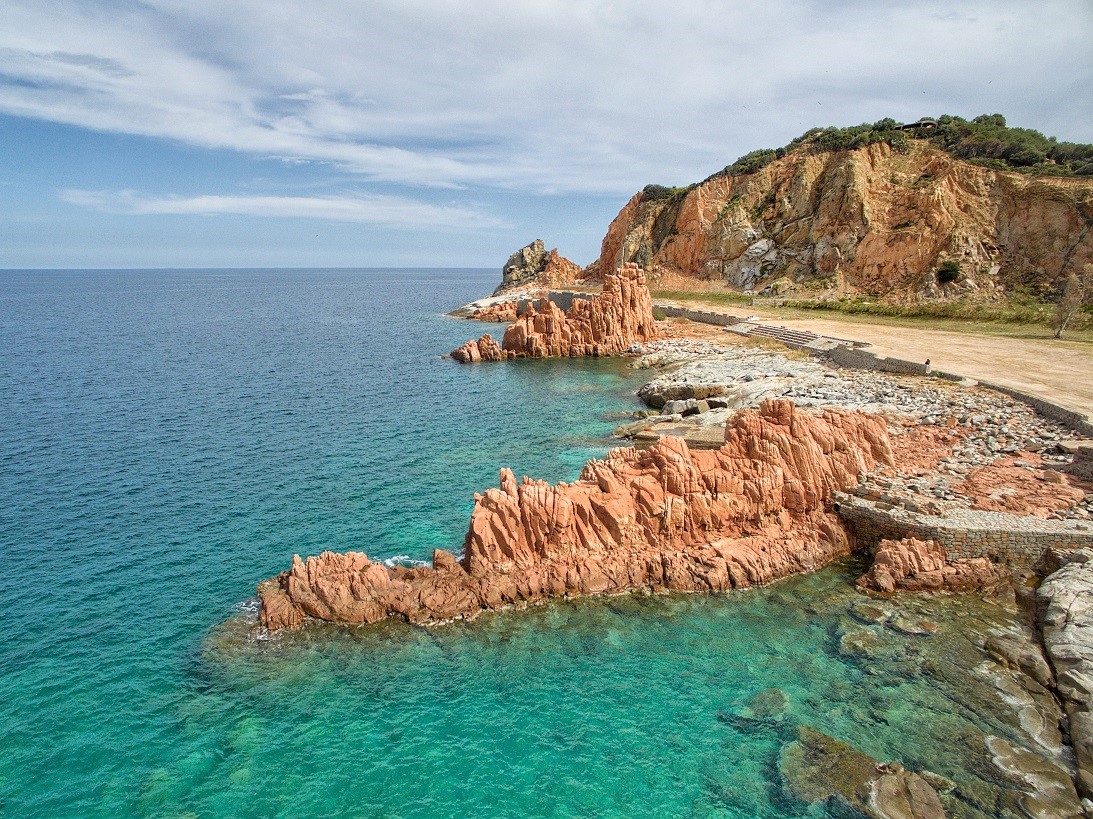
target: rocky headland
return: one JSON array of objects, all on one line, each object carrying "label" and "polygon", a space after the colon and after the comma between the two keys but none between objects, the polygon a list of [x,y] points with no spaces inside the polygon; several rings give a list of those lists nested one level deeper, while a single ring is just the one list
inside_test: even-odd
[{"label": "rocky headland", "polygon": [[574,299],[569,310],[565,311],[547,297],[528,305],[520,316],[505,331],[500,344],[488,333],[476,341],[469,341],[451,352],[451,358],[464,363],[529,358],[618,355],[636,343],[648,341],[656,337],[651,299],[643,271],[635,265],[624,265],[616,272],[605,277],[602,290],[598,295]]},{"label": "rocky headland", "polygon": [[734,289],[810,299],[850,297],[860,294],[898,302],[953,299],[998,300],[1020,287],[1047,295],[1057,294],[1066,278],[1093,261],[1093,182],[1087,177],[1034,176],[970,164],[922,140],[911,139],[898,150],[883,141],[851,150],[821,150],[817,143],[806,141],[760,168],[727,169],[687,188],[669,189],[651,186],[634,195],[611,223],[590,273],[633,262],[676,283],[715,281]]},{"label": "rocky headland", "polygon": [[[1080,816],[1079,794],[1093,798],[1093,651],[1083,607],[1093,583],[1085,569],[1093,550],[1092,444],[1009,396],[960,381],[837,366],[834,357],[783,352],[736,339],[719,342],[671,337],[671,328],[655,325],[643,267],[627,260],[593,297],[574,296],[569,310],[510,291],[461,315],[511,323],[499,343],[488,334],[450,353],[459,362],[629,354],[631,367],[654,371],[638,394],[648,407],[615,431],[628,444],[586,464],[577,482],[552,485],[501,469],[499,486],[477,495],[461,553],[435,550],[431,566],[386,565],[358,552],[295,556],[291,568],[259,585],[260,623],[269,632],[298,627],[310,618],[348,624],[374,623],[392,617],[425,626],[560,598],[633,592],[714,592],[745,588],[816,569],[857,549],[873,559],[858,583],[863,603],[853,607],[858,626],[837,638],[840,652],[868,661],[875,653],[879,627],[913,640],[934,634],[938,626],[898,603],[924,593],[975,593],[1014,600],[1014,630],[983,635],[981,671],[1016,711],[1034,749],[1003,735],[983,738],[997,772],[1021,792],[1020,809],[1029,816]],[[786,742],[777,764],[794,797],[810,802],[834,800],[868,816],[943,816],[944,778],[877,761],[803,725]],[[1035,579],[1053,571],[1036,603]]]}]

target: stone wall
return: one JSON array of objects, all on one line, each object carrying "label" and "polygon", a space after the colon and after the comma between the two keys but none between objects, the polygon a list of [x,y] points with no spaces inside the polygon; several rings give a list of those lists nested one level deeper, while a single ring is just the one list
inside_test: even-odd
[{"label": "stone wall", "polygon": [[684,318],[696,322],[725,327],[730,326],[744,322],[744,320],[735,316],[708,311],[695,310],[683,307],[659,304],[654,303],[654,307],[666,316],[672,318]]},{"label": "stone wall", "polygon": [[833,361],[841,366],[903,374],[918,375],[927,375],[928,371],[924,362],[913,362],[901,359],[888,357],[880,357],[873,353],[865,350],[844,345],[833,347],[826,355]]},{"label": "stone wall", "polygon": [[1005,386],[983,381],[978,381],[979,386],[1003,393],[1033,408],[1038,414],[1059,422],[1078,433],[1088,436],[1093,438],[1093,424],[1087,416],[1032,395]]},{"label": "stone wall", "polygon": [[1093,528],[1079,529],[1075,527],[1089,525],[1068,521],[1044,520],[1005,513],[974,510],[953,511],[943,516],[918,514],[887,504],[875,503],[843,493],[836,493],[833,497],[833,508],[853,534],[859,547],[874,550],[881,540],[911,537],[921,540],[933,540],[941,545],[948,560],[986,557],[996,562],[1018,567],[1030,567],[1037,563],[1046,550],[1053,548],[1066,550],[1093,546]]}]

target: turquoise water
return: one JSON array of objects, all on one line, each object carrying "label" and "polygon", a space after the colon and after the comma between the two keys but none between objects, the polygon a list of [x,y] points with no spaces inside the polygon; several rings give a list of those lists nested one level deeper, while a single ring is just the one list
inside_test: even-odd
[{"label": "turquoise water", "polygon": [[[738,595],[617,598],[552,605],[427,631],[392,622],[358,630],[319,625],[264,643],[252,639],[254,584],[286,567],[292,554],[357,548],[375,557],[427,558],[434,547],[459,548],[475,491],[495,483],[500,465],[550,480],[573,479],[586,459],[602,452],[641,379],[616,362],[532,362],[464,367],[438,357],[483,328],[440,315],[492,287],[493,271],[260,271],[0,272],[0,549],[6,570],[0,600],[6,639],[0,646],[0,810],[10,816],[823,816],[825,808],[795,803],[782,789],[776,753],[801,721],[872,753],[944,774],[961,784],[957,815],[1006,815],[1015,792],[990,767],[982,741],[985,731],[1021,740],[1015,721],[984,679],[968,672],[983,657],[969,636],[1010,620],[1005,607],[929,602],[939,634],[911,641],[877,625],[869,657],[840,650],[841,635],[865,628],[851,618],[853,565]],[[786,697],[784,717],[742,720],[751,697],[773,686]]]}]

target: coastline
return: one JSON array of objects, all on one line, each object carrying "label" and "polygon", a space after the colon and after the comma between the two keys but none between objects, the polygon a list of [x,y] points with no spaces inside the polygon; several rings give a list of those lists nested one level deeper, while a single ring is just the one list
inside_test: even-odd
[{"label": "coastline", "polygon": [[[632,424],[653,439],[666,432],[669,439],[687,441],[689,426],[725,431],[738,411],[775,399],[809,409],[865,411],[887,424],[900,459],[893,474],[861,469],[851,495],[882,508],[901,507],[904,511],[948,514],[1001,498],[1014,513],[1027,513],[1061,523],[1085,534],[1090,510],[1086,492],[1073,488],[1059,470],[1073,457],[1067,449],[1079,437],[1003,395],[977,390],[968,382],[928,380],[934,387],[926,399],[908,400],[915,391],[905,383],[917,377],[847,369],[772,353],[768,341],[757,355],[754,345],[735,351],[726,346],[679,338],[651,341],[632,348],[632,367],[661,370],[638,394],[650,405],[679,411],[640,419]],[[415,580],[415,573],[432,572],[462,578],[469,568],[467,550],[459,562],[439,551],[434,558],[434,569],[374,572],[364,557],[345,556],[353,565],[338,565],[334,574],[359,572],[386,589],[392,581]],[[639,590],[648,581],[631,577],[629,581],[594,582],[536,581],[551,596],[564,597],[609,594]],[[1054,699],[1043,685],[1027,673],[1016,681],[1017,688],[1038,701],[1039,725],[1050,726]],[[1043,556],[995,550],[979,559],[1025,572],[1043,567]],[[1030,622],[1014,650],[993,652],[1004,668],[1020,668],[1021,656],[1043,640],[1032,635],[1038,623]],[[436,623],[466,618],[466,612],[455,609],[419,619],[401,604],[366,616],[364,623],[397,613],[413,622]],[[514,592],[473,610],[516,608],[543,600],[533,592]],[[1008,746],[995,754],[1015,771],[1025,770],[1030,760]],[[330,570],[309,558],[307,563],[297,562],[289,576],[314,577]],[[518,498],[514,475],[503,473],[498,498]],[[665,581],[665,590],[717,590],[719,585],[708,580],[694,587]],[[816,568],[842,552],[836,549],[814,564],[808,562],[796,570]],[[1021,492],[1020,484],[1035,479],[1039,492]],[[941,560],[955,566],[966,558],[949,553]],[[277,601],[267,584],[262,600]],[[1078,801],[1062,795],[1069,811]],[[292,615],[283,624],[295,625],[303,621]],[[943,473],[940,481],[924,481],[936,472]],[[281,604],[273,601],[263,611],[276,611]],[[500,552],[481,566],[496,565]],[[959,574],[971,576],[961,568],[945,570]],[[1059,776],[1052,774],[1053,788],[1058,788]],[[319,561],[343,557],[323,554]],[[856,533],[844,515],[843,526]],[[768,583],[774,575],[754,578]]]}]

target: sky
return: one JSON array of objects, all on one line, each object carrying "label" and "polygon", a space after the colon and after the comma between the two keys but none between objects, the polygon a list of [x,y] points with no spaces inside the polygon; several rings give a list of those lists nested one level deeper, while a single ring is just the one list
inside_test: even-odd
[{"label": "sky", "polygon": [[752,149],[780,146],[812,127],[953,114],[1003,113],[1010,123],[1070,141],[1093,143],[1093,0],[915,0],[677,0],[673,3],[584,0],[370,0],[4,0],[0,38],[0,268],[325,267],[395,266],[500,267],[511,252],[538,237],[581,265],[596,259],[607,225],[631,196],[647,184],[682,185],[701,180]]}]

